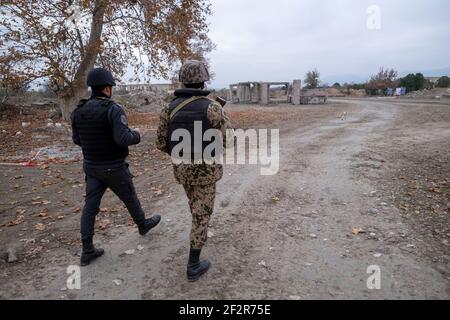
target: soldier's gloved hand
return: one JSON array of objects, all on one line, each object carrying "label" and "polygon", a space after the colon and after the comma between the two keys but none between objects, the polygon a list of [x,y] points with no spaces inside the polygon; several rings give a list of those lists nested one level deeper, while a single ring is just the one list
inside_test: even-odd
[{"label": "soldier's gloved hand", "polygon": [[139,128],[133,128],[132,130],[140,134],[141,132]]}]

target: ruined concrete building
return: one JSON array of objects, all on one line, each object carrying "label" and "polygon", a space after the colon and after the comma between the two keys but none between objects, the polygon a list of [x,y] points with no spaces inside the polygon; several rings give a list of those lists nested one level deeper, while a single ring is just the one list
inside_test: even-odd
[{"label": "ruined concrete building", "polygon": [[243,82],[230,85],[227,91],[227,100],[233,103],[238,103],[242,104],[251,103],[257,103],[265,105],[272,103],[291,103],[295,105],[306,104],[325,104],[327,99],[326,95],[320,95],[316,94],[312,95],[302,95],[301,80],[295,80],[292,83],[288,82]]}]

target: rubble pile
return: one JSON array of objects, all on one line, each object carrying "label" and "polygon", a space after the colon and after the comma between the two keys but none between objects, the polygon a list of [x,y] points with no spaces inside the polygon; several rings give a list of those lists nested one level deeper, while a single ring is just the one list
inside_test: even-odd
[{"label": "rubble pile", "polygon": [[433,99],[450,98],[450,89],[448,88],[435,88],[435,89],[428,90],[430,89],[425,89],[411,92],[406,95],[406,98],[414,99],[418,98],[425,99]]},{"label": "rubble pile", "polygon": [[173,96],[173,91],[157,90],[152,91],[141,92],[131,93],[118,93],[114,95],[114,100],[126,108],[131,109],[142,112],[158,112],[169,102],[170,102]]}]

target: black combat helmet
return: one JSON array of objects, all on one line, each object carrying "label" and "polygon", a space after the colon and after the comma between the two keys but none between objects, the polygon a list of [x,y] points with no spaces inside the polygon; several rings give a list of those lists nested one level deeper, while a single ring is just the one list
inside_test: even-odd
[{"label": "black combat helmet", "polygon": [[90,71],[87,78],[87,85],[91,87],[94,86],[116,86],[116,84],[112,74],[110,71],[104,68],[95,68]]}]

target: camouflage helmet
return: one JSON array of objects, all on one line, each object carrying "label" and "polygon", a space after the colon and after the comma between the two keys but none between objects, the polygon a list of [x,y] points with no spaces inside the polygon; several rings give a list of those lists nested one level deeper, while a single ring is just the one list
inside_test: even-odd
[{"label": "camouflage helmet", "polygon": [[203,62],[196,60],[187,60],[182,66],[179,72],[179,81],[184,84],[189,84],[200,83],[205,82],[210,80],[210,76],[207,68]]}]

